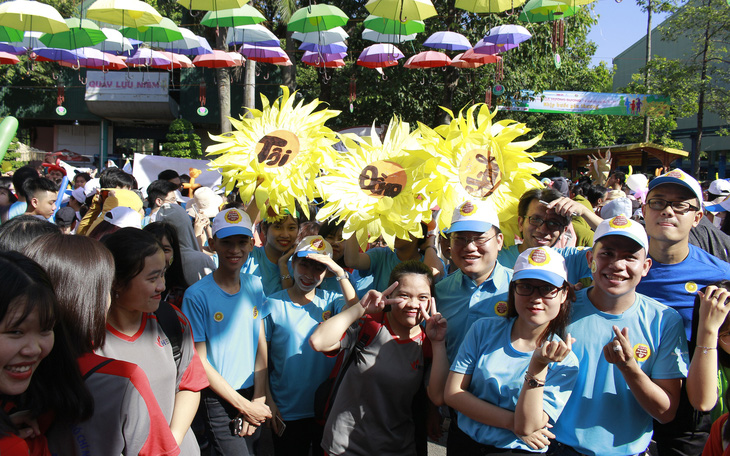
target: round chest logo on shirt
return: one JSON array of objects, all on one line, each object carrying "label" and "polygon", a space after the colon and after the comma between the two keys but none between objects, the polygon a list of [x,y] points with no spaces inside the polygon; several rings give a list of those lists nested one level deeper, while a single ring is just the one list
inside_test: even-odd
[{"label": "round chest logo on shirt", "polygon": [[241,217],[240,217],[239,213],[235,210],[231,210],[225,214],[224,219],[225,221],[229,223],[234,224],[238,223]]},{"label": "round chest logo on shirt", "polygon": [[254,306],[253,309],[253,318],[255,319],[257,318],[259,314],[257,306]]},{"label": "round chest logo on shirt", "polygon": [[689,293],[693,293],[697,292],[698,288],[697,284],[695,282],[691,281],[690,281],[685,284],[685,290]]},{"label": "round chest logo on shirt", "polygon": [[639,344],[634,345],[633,350],[635,359],[640,362],[645,361],[651,355],[651,351],[649,347],[645,344],[637,343]]},{"label": "round chest logo on shirt", "polygon": [[609,225],[613,228],[618,228],[619,229],[624,228],[628,228],[629,227],[631,223],[625,216],[621,215],[615,217],[609,221]]},{"label": "round chest logo on shirt", "polygon": [[332,315],[331,311],[329,310],[322,312],[322,321],[325,321],[329,319]]},{"label": "round chest logo on shirt", "polygon": [[508,309],[507,302],[505,301],[500,301],[495,304],[494,310],[496,315],[504,317],[507,316]]},{"label": "round chest logo on shirt", "polygon": [[213,317],[216,322],[219,322],[223,320],[224,318],[224,316],[222,312],[216,312]]},{"label": "round chest logo on shirt", "polygon": [[537,248],[530,253],[528,257],[528,261],[531,265],[538,266],[543,266],[549,262],[550,258],[548,254],[545,250],[541,248]]}]

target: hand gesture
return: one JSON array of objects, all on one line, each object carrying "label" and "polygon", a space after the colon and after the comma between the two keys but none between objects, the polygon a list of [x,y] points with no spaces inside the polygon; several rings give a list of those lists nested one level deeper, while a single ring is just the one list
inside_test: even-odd
[{"label": "hand gesture", "polygon": [[287,265],[289,260],[293,254],[296,248],[296,246],[292,246],[291,248],[282,254],[278,261],[278,264],[281,268],[281,266],[285,266]]},{"label": "hand gesture", "polygon": [[209,219],[203,214],[199,212],[196,212],[194,223],[194,233],[196,237],[200,236],[204,234],[205,230],[210,224]]},{"label": "hand gesture", "polygon": [[11,414],[9,417],[13,425],[18,431],[18,436],[23,439],[34,437],[41,435],[39,424],[33,414],[29,411],[21,411]]},{"label": "hand gesture", "polygon": [[306,258],[316,261],[326,266],[328,270],[336,276],[340,276],[344,275],[344,269],[335,262],[329,255],[324,254],[312,253],[308,253]]},{"label": "hand gesture", "polygon": [[633,351],[629,338],[629,330],[625,327],[620,332],[617,326],[613,326],[613,329],[615,336],[612,341],[605,345],[603,349],[604,355],[606,359],[609,363],[614,364],[621,370],[626,368],[633,362],[635,363]]},{"label": "hand gesture", "polygon": [[611,166],[612,161],[610,151],[607,151],[605,157],[598,153],[598,157],[592,155],[588,156],[588,170],[595,185],[605,185]]},{"label": "hand gesture", "polygon": [[546,366],[553,362],[560,362],[566,358],[572,349],[572,344],[576,340],[568,334],[565,341],[557,340],[548,341],[544,342],[542,346],[537,348],[533,353],[532,357],[542,365]]},{"label": "hand gesture", "polygon": [[375,290],[369,290],[360,301],[360,305],[364,308],[366,314],[372,314],[382,312],[386,305],[390,305],[397,304],[400,300],[399,298],[389,299],[385,297],[389,296],[397,287],[399,283],[396,281],[382,293]]},{"label": "hand gesture", "polygon": [[441,314],[437,312],[435,298],[431,297],[428,311],[424,303],[420,303],[421,314],[426,324],[425,329],[427,337],[433,342],[443,342],[445,339],[447,331],[447,321]]},{"label": "hand gesture", "polygon": [[719,288],[713,285],[709,285],[704,292],[700,291],[697,292],[700,298],[699,319],[699,331],[707,331],[716,337],[721,327],[725,321],[730,309],[730,291],[724,288]]},{"label": "hand gesture", "polygon": [[577,216],[582,214],[584,210],[588,209],[580,203],[567,197],[561,197],[546,204],[546,209],[560,216],[569,217]]},{"label": "hand gesture", "polygon": [[547,447],[550,443],[549,439],[554,439],[555,435],[547,429],[553,427],[548,423],[545,428],[539,429],[531,434],[524,436],[518,436],[521,440],[531,448],[537,450]]},{"label": "hand gesture", "polygon": [[272,417],[272,412],[269,406],[262,400],[254,400],[249,402],[243,410],[239,410],[244,417],[245,421],[255,426],[258,426],[264,423],[267,419]]}]

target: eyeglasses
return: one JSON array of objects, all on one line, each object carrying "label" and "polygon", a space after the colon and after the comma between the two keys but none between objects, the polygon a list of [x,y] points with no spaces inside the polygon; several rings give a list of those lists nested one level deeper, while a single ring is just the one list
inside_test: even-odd
[{"label": "eyeglasses", "polygon": [[484,236],[474,237],[470,237],[455,235],[453,235],[450,237],[455,247],[464,247],[472,243],[479,247],[486,245],[490,240],[496,237],[496,233],[494,236],[488,238]]},{"label": "eyeglasses", "polygon": [[546,223],[546,227],[552,231],[558,231],[563,229],[567,226],[560,222],[553,220],[544,220],[538,217],[534,216],[528,216],[527,219],[530,224],[536,227],[539,227]]},{"label": "eyeglasses", "polygon": [[684,214],[691,210],[692,211],[699,211],[699,207],[693,205],[685,201],[668,201],[663,199],[657,198],[652,198],[647,200],[647,204],[650,209],[658,211],[664,210],[667,206],[671,206],[674,212],[680,214]]},{"label": "eyeglasses", "polygon": [[562,288],[562,287],[559,288],[549,284],[538,286],[534,286],[528,283],[516,282],[514,288],[516,294],[522,296],[532,296],[532,295],[536,289],[540,296],[544,298],[551,298],[555,297]]}]

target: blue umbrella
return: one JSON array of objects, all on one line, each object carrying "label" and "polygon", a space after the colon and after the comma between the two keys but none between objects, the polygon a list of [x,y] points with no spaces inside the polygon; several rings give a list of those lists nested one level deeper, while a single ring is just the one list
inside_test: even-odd
[{"label": "blue umbrella", "polygon": [[472,47],[467,38],[460,34],[455,32],[445,31],[441,31],[433,34],[423,43],[424,46],[437,49],[442,49],[450,51],[464,51],[472,48]]},{"label": "blue umbrella", "polygon": [[[17,46],[10,43],[0,42],[0,52],[4,52],[15,55],[21,55],[27,53],[27,47]],[[18,44],[20,43],[15,43]]]},{"label": "blue umbrella", "polygon": [[301,50],[315,52],[323,54],[329,54],[336,53],[347,52],[348,46],[343,42],[338,42],[327,45],[318,45],[317,43],[303,42],[299,48]]}]

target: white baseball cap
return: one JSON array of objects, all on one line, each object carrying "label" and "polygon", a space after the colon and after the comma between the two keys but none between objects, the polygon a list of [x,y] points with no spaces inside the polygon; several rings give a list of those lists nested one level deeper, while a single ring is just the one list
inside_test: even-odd
[{"label": "white baseball cap", "polygon": [[120,228],[132,227],[134,228],[141,229],[142,217],[140,213],[129,207],[123,206],[118,206],[113,208],[104,214],[104,220]]},{"label": "white baseball cap", "polygon": [[72,197],[78,202],[82,204],[84,204],[86,200],[86,196],[84,187],[80,187],[73,189],[71,193]]},{"label": "white baseball cap", "polygon": [[213,236],[219,239],[235,235],[244,235],[249,237],[253,237],[251,220],[245,212],[235,208],[230,208],[218,213],[213,220],[212,229]]},{"label": "white baseball cap", "polygon": [[705,209],[710,212],[723,212],[730,211],[730,196],[729,196],[719,203],[712,205],[706,206]]},{"label": "white baseball cap", "polygon": [[594,237],[593,246],[603,237],[614,235],[618,235],[627,237],[635,241],[648,252],[648,238],[645,230],[643,226],[624,215],[621,215],[605,220],[599,224],[595,231]]},{"label": "white baseball cap", "polygon": [[550,247],[544,246],[529,248],[520,254],[515,263],[512,281],[527,279],[538,279],[549,283],[557,287],[562,287],[567,280],[567,268],[563,256],[556,250]]},{"label": "white baseball cap", "polygon": [[730,196],[730,181],[723,179],[718,179],[713,181],[712,181],[707,192],[714,195],[726,196]]},{"label": "white baseball cap", "polygon": [[299,257],[306,257],[309,253],[325,254],[332,258],[333,252],[331,245],[320,235],[315,235],[313,236],[307,236],[300,241],[295,250],[295,255]]},{"label": "white baseball cap", "polygon": [[649,191],[660,185],[667,184],[676,184],[681,185],[689,189],[698,200],[700,207],[702,206],[703,200],[701,185],[691,176],[680,169],[674,169],[656,178],[649,182],[648,187]]},{"label": "white baseball cap", "polygon": [[489,231],[493,226],[499,229],[499,219],[497,214],[485,201],[467,200],[455,208],[452,217],[451,226],[446,232],[470,231],[483,233]]}]

